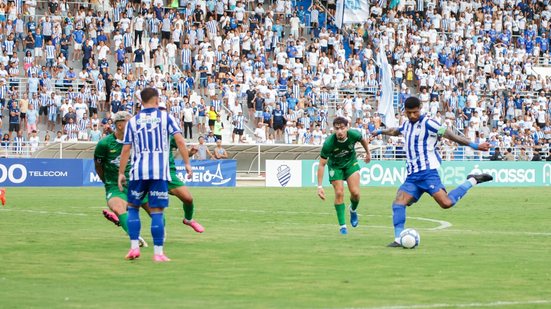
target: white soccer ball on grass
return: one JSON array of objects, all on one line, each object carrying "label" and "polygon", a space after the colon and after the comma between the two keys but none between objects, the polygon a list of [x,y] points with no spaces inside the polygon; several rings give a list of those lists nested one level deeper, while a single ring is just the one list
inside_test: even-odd
[{"label": "white soccer ball on grass", "polygon": [[407,228],[400,233],[400,243],[404,248],[408,249],[412,249],[418,246],[420,242],[420,236],[418,232],[415,229],[411,228]]}]

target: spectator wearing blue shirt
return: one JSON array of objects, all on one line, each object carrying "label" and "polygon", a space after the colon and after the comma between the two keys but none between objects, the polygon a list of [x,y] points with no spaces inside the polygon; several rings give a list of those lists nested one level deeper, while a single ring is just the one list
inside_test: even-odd
[{"label": "spectator wearing blue shirt", "polygon": [[81,52],[83,47],[82,45],[83,43],[85,38],[85,34],[83,30],[79,29],[77,29],[72,33],[72,37],[74,42],[74,46],[73,61],[75,61],[80,57],[82,56]]},{"label": "spectator wearing blue shirt", "polygon": [[291,41],[289,46],[288,46],[286,50],[288,58],[291,59],[291,63],[294,63],[294,58],[296,57],[297,51],[296,46],[295,48],[294,43],[295,42]]},{"label": "spectator wearing blue shirt", "polygon": [[85,43],[82,48],[83,56],[82,61],[82,65],[83,69],[86,68],[89,61],[92,57],[93,49],[93,47],[91,43]]},{"label": "spectator wearing blue shirt", "polygon": [[122,102],[118,99],[120,99],[118,94],[115,94],[114,98],[111,102],[111,113],[114,114],[118,112],[121,108],[122,106]]},{"label": "spectator wearing blue shirt", "polygon": [[40,63],[42,59],[43,55],[44,37],[41,33],[40,29],[37,29],[36,32],[33,37],[34,37],[34,55],[36,63]]},{"label": "spectator wearing blue shirt", "polygon": [[538,44],[540,48],[540,53],[543,54],[547,53],[549,50],[549,38],[547,38],[547,36],[545,32],[544,32],[540,38],[539,36],[536,40],[536,44]]},{"label": "spectator wearing blue shirt", "polygon": [[143,49],[142,45],[140,44],[138,48],[134,52],[134,66],[136,69],[136,74],[139,76],[143,74],[144,60],[145,51]]},{"label": "spectator wearing blue shirt", "polygon": [[33,34],[34,35],[36,31],[36,23],[33,19],[33,16],[29,16],[29,21],[27,23],[27,31]]},{"label": "spectator wearing blue shirt", "polygon": [[528,54],[532,54],[533,53],[534,45],[532,40],[529,36],[526,40],[525,45],[526,51]]},{"label": "spectator wearing blue shirt", "polygon": [[60,51],[65,58],[65,59],[69,59],[69,41],[71,41],[67,37],[65,33],[64,32],[59,40]]}]

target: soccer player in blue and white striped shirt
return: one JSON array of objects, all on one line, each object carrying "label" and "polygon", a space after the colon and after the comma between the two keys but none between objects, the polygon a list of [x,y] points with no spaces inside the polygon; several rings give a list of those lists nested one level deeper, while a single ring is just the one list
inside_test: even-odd
[{"label": "soccer player in blue and white striped shirt", "polygon": [[141,92],[142,110],[128,122],[126,126],[120,162],[118,183],[121,193],[126,182],[125,172],[132,150],[132,160],[128,186],[128,232],[131,242],[131,248],[126,257],[131,260],[140,257],[139,240],[141,225],[139,214],[139,207],[147,195],[149,199],[151,221],[151,229],[154,245],[154,261],[161,262],[170,261],[163,253],[164,233],[163,211],[168,205],[168,181],[171,181],[169,162],[170,147],[169,140],[169,134],[173,136],[184,161],[186,170],[189,176],[192,172],[185,141],[175,119],[166,112],[158,109],[159,103],[159,94],[155,88],[146,88]]},{"label": "soccer player in blue and white striped shirt", "polygon": [[418,201],[423,193],[428,192],[440,206],[445,209],[453,207],[467,192],[471,188],[477,184],[493,180],[492,176],[488,174],[468,175],[466,181],[448,194],[436,170],[440,167],[441,159],[437,152],[437,145],[440,138],[444,137],[464,146],[468,146],[476,150],[488,151],[491,146],[487,143],[476,144],[464,137],[456,135],[453,131],[426,117],[421,115],[421,101],[415,97],[410,97],[404,102],[407,119],[400,127],[374,131],[374,136],[381,134],[394,136],[403,135],[405,140],[405,149],[407,161],[407,177],[405,181],[400,187],[392,206],[395,240],[388,247],[401,247],[399,234],[403,231],[406,219],[406,207]]}]

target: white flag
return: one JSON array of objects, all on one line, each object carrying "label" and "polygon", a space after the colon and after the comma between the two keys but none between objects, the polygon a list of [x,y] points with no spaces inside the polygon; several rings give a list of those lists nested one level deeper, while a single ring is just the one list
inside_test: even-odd
[{"label": "white flag", "polygon": [[383,115],[384,123],[387,128],[397,127],[399,124],[396,118],[393,104],[394,92],[394,86],[392,80],[392,68],[387,59],[385,51],[385,47],[381,44],[379,47],[379,52],[377,56],[377,60],[381,69],[381,97],[378,108],[378,113]]}]

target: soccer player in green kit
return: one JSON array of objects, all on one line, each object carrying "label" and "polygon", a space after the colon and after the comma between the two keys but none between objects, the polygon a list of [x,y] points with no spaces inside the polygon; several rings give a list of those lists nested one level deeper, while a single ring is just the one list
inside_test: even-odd
[{"label": "soccer player in green kit", "polygon": [[[126,123],[131,117],[130,113],[121,110],[114,115],[115,131],[99,141],[95,149],[94,156],[95,170],[105,186],[106,198],[108,206],[114,213],[104,210],[103,213],[106,218],[116,224],[121,226],[126,233],[128,233],[127,218],[127,198],[126,187],[124,192],[121,192],[118,187],[118,172],[121,152],[123,146],[122,141],[124,134]],[[147,247],[147,243],[140,237],[140,246]],[[127,174],[130,169],[130,165],[126,169]]]},{"label": "soccer player in green kit", "polygon": [[351,195],[350,198],[351,203],[349,207],[350,215],[350,222],[353,228],[358,225],[358,216],[356,211],[360,200],[360,177],[359,172],[360,168],[359,163],[356,157],[355,144],[359,141],[366,151],[365,162],[369,163],[371,158],[369,147],[369,143],[358,130],[349,130],[348,125],[348,120],[343,117],[336,117],[333,122],[335,133],[329,136],[324,143],[321,151],[317,174],[318,176],[318,196],[325,201],[325,193],[322,183],[326,164],[328,166],[329,176],[329,180],[333,187],[335,192],[335,197],[334,204],[340,228],[340,233],[344,235],[348,233],[345,221],[344,186],[344,181],[346,181]]},{"label": "soccer player in green kit", "polygon": [[[120,192],[117,187],[116,182],[118,175],[110,174],[109,180],[104,180],[103,176],[104,172],[102,165],[106,165],[106,169],[112,172],[118,173],[118,162],[122,147],[122,143],[117,142],[116,132],[101,140],[96,148],[96,170],[106,185],[106,191],[109,208],[115,213],[104,210],[103,213],[107,219],[127,231],[126,220],[126,193]],[[199,233],[204,232],[204,227],[193,219],[194,210],[193,199],[191,194],[185,186],[183,181],[178,177],[173,152],[177,147],[175,140],[171,137],[170,146],[171,144],[171,150],[169,158],[170,169],[172,181],[168,183],[169,193],[179,198],[183,204],[184,215],[183,224],[190,226],[195,231]],[[196,147],[190,147],[188,150],[190,156],[197,152]],[[124,134],[124,124],[120,131],[121,139]],[[98,153],[102,153],[109,158],[103,161],[103,156]],[[110,164],[110,162],[116,159],[116,165]],[[119,127],[119,123],[115,122],[118,131]],[[140,241],[146,244],[144,240],[140,237]],[[143,208],[148,212],[148,207]],[[127,169],[129,172],[130,164]],[[112,180],[115,181],[113,186]],[[131,117],[129,113],[127,117]]]}]

